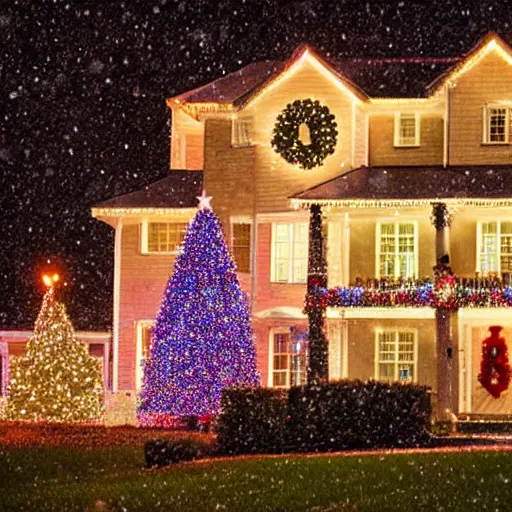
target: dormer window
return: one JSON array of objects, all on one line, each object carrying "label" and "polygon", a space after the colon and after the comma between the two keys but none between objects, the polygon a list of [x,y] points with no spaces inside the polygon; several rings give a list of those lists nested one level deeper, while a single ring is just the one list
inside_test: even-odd
[{"label": "dormer window", "polygon": [[484,138],[483,142],[490,144],[508,144],[510,141],[510,127],[511,119],[509,106],[494,104],[487,104],[484,109]]},{"label": "dormer window", "polygon": [[395,147],[415,147],[420,145],[420,115],[417,113],[406,113],[400,112],[395,114],[394,133],[394,143]]},{"label": "dormer window", "polygon": [[251,136],[252,128],[252,118],[248,117],[237,117],[232,120],[232,135],[231,137],[233,146],[248,146],[252,144]]}]

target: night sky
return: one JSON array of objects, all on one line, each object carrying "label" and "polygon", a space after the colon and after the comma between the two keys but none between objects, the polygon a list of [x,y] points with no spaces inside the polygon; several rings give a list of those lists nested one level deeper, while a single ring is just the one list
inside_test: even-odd
[{"label": "night sky", "polygon": [[455,56],[469,50],[488,30],[495,30],[507,40],[512,41],[511,15],[506,1],[472,2],[441,0],[364,1],[358,0],[285,1],[269,0],[190,0],[96,1],[3,0],[0,7],[0,328],[31,328],[42,299],[40,275],[44,269],[59,269],[68,285],[59,290],[76,329],[104,329],[110,327],[112,311],[113,229],[90,217],[90,207],[97,202],[136,189],[165,176],[168,171],[169,118],[164,99],[203,84],[259,59],[286,59],[298,44],[307,41],[332,60],[356,57]]}]

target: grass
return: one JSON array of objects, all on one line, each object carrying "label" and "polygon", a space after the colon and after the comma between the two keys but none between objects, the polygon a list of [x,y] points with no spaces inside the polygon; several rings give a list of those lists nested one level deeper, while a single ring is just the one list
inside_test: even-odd
[{"label": "grass", "polygon": [[0,445],[0,511],[85,511],[104,510],[196,512],[226,510],[238,512],[267,511],[395,511],[424,510],[435,511],[510,510],[512,493],[512,453],[489,451],[362,455],[289,456],[207,460],[185,463],[160,470],[145,470],[141,445],[87,446],[85,440],[80,446],[48,445],[16,446]]}]

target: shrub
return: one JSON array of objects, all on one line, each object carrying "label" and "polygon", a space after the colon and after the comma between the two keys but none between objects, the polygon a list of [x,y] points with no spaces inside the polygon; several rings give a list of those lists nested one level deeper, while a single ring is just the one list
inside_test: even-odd
[{"label": "shrub", "polygon": [[222,411],[218,420],[218,452],[227,454],[301,452],[321,452],[356,449],[408,447],[424,445],[428,442],[431,412],[430,389],[424,386],[355,381],[339,381],[316,386],[294,387],[289,390],[287,397],[282,392],[270,389],[231,389],[224,392],[222,403]]},{"label": "shrub", "polygon": [[224,390],[221,402],[221,412],[217,419],[216,429],[218,449],[221,454],[273,453],[282,453],[284,449],[286,418],[286,395],[282,391],[264,388],[230,388]]},{"label": "shrub", "polygon": [[374,381],[341,381],[327,383],[320,386],[290,388],[288,406],[287,448],[293,451],[329,451],[353,449],[403,447],[418,446],[426,443],[429,438],[428,429],[430,425],[431,408],[429,388],[415,385],[391,384]]},{"label": "shrub", "polygon": [[208,447],[191,439],[176,440],[158,439],[146,441],[144,448],[146,467],[161,467],[181,462],[190,461],[203,457],[208,454]]}]

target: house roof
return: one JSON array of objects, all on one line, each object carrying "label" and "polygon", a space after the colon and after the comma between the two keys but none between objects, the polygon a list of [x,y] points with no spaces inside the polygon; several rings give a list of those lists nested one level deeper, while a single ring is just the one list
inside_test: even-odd
[{"label": "house roof", "polygon": [[203,183],[203,171],[172,170],[167,177],[144,187],[143,189],[107,200],[93,206],[93,208],[107,209],[140,208],[195,208],[198,204],[197,196],[201,194]]},{"label": "house roof", "polygon": [[443,168],[442,166],[414,167],[361,167],[347,172],[330,180],[290,197],[295,203],[313,203],[346,202],[362,200],[376,201],[401,200],[420,200],[433,201],[443,199],[512,199],[512,164],[501,166],[455,166]]},{"label": "house roof", "polygon": [[339,78],[345,81],[355,94],[360,97],[387,98],[416,98],[427,97],[431,92],[441,87],[444,82],[459,73],[469,63],[495,44],[508,53],[512,54],[510,46],[497,33],[491,32],[482,37],[465,55],[440,58],[423,57],[393,58],[358,58],[332,61],[320,56],[308,45],[302,44],[295,50],[290,58],[284,61],[265,61],[252,63],[234,72],[196,89],[184,93],[171,99],[185,103],[220,103],[241,106],[246,103],[263,88],[278,77],[298,60],[307,51]]},{"label": "house roof", "polygon": [[[351,59],[334,62],[330,62],[320,59],[337,77],[349,83],[359,96],[404,98],[409,97],[425,97],[428,92],[428,86],[442,73],[460,61],[459,57],[452,58],[409,58],[387,59]],[[269,83],[294,63],[298,52],[295,52],[293,57],[288,61],[267,61],[252,63],[233,73],[191,91],[186,92],[172,99],[182,103],[221,103],[239,106],[243,105]]]},{"label": "house roof", "polygon": [[234,72],[198,88],[186,92],[174,98],[176,100],[187,103],[206,103],[210,102],[235,104],[239,99],[255,88],[263,83],[269,78],[280,73],[284,67],[284,63],[280,61],[268,61],[255,62],[248,65],[235,72]]},{"label": "house roof", "polygon": [[490,32],[485,35],[465,54],[460,58],[458,62],[448,68],[438,76],[434,78],[432,82],[428,87],[429,91],[434,92],[439,89],[447,82],[455,79],[473,66],[473,63],[477,61],[493,49],[497,47],[502,54],[507,56],[510,62],[512,59],[512,49],[509,44],[505,41],[495,32]]}]

